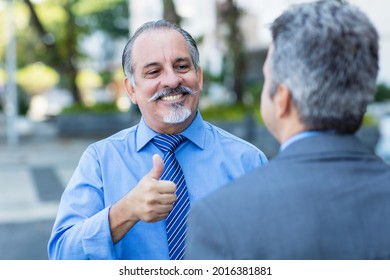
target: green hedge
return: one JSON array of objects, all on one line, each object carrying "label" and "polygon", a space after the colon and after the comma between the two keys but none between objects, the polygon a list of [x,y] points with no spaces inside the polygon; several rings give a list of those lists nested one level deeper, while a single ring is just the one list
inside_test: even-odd
[{"label": "green hedge", "polygon": [[374,100],[376,102],[381,102],[385,101],[390,100],[390,88],[385,85],[386,84],[379,84],[377,87],[377,88]]},{"label": "green hedge", "polygon": [[204,108],[200,110],[204,119],[208,121],[243,121],[248,115],[252,115],[258,123],[263,123],[260,114],[259,108],[259,104],[254,104],[257,106],[248,106],[236,104],[225,104],[221,105],[215,105]]},{"label": "green hedge", "polygon": [[84,112],[91,113],[95,113],[99,114],[104,113],[111,113],[120,112],[117,107],[115,103],[98,103],[93,106],[89,107],[79,104],[75,104],[71,106],[64,108],[61,112],[61,114],[75,114]]}]

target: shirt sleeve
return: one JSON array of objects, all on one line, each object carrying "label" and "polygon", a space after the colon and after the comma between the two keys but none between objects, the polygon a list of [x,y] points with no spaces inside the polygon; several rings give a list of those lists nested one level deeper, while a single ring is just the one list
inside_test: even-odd
[{"label": "shirt sleeve", "polygon": [[266,164],[267,162],[268,164],[268,159],[266,155],[260,150],[259,149],[259,154],[260,166],[262,166]]},{"label": "shirt sleeve", "polygon": [[77,167],[62,196],[58,212],[48,246],[48,251],[49,259],[116,259],[115,250],[110,231],[109,220],[108,216],[110,205],[105,205],[104,198],[103,182],[101,172],[98,156],[93,146],[89,146],[83,154]]},{"label": "shirt sleeve", "polygon": [[268,159],[264,153],[259,149],[257,147],[251,146],[252,148],[243,152],[240,159],[243,165],[245,170],[244,169],[245,173],[244,174],[251,171],[256,168],[261,167],[268,163]]}]

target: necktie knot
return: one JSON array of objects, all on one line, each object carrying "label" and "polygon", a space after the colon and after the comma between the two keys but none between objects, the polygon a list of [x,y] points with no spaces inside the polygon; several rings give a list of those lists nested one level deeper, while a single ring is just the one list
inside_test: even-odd
[{"label": "necktie knot", "polygon": [[178,146],[186,140],[187,139],[183,136],[178,134],[160,134],[156,136],[155,136],[153,140],[157,147],[164,153],[169,152],[173,153]]}]

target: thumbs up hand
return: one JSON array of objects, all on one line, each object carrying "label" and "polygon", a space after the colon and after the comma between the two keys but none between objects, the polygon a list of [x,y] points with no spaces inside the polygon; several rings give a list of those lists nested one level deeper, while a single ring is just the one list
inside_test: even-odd
[{"label": "thumbs up hand", "polygon": [[158,180],[161,176],[163,172],[164,168],[164,164],[162,159],[158,154],[154,154],[152,158],[153,162],[153,166],[148,175],[153,179]]},{"label": "thumbs up hand", "polygon": [[176,199],[175,190],[176,192],[176,184],[170,181],[160,180],[162,174],[164,169],[164,164],[162,158],[156,154],[152,158],[153,162],[153,166],[149,173],[143,177],[136,187],[125,196],[128,200],[126,204],[128,205],[129,209],[137,219],[147,222],[155,222],[166,218],[168,214],[171,210]]},{"label": "thumbs up hand", "polygon": [[166,218],[173,207],[173,203],[176,201],[176,197],[175,193],[176,189],[176,184],[170,181],[163,180],[159,180],[164,170],[164,164],[162,158],[156,154],[152,156],[153,163],[153,167],[140,181],[134,188],[112,206],[109,211],[109,221],[111,234],[114,244],[121,240],[125,235],[135,224],[141,220],[147,222],[153,223]]}]

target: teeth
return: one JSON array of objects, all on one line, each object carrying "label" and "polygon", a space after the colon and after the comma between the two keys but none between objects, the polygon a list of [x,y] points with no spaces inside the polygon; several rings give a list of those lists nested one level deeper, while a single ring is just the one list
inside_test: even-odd
[{"label": "teeth", "polygon": [[172,101],[180,98],[180,96],[181,98],[183,94],[173,94],[175,95],[170,95],[162,97],[161,100],[166,101]]}]

